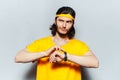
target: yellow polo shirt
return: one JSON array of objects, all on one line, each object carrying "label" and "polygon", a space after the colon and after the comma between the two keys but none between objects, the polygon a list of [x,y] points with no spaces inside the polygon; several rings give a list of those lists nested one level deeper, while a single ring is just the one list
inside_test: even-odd
[{"label": "yellow polo shirt", "polygon": [[[69,61],[63,61],[56,63],[50,63],[49,61],[49,57],[46,57],[42,58],[38,60],[37,69],[37,73],[36,80],[81,80],[81,74],[80,65],[77,64]],[[83,55],[87,52],[89,51],[89,49],[87,45],[83,42],[79,40],[75,39],[72,39],[64,45],[61,46],[61,48],[62,48],[68,53],[74,55],[82,56]],[[40,52],[45,51],[54,46],[55,46],[55,45],[52,39],[52,36],[47,36],[49,37],[46,37],[39,39],[35,41],[29,45],[27,47],[28,51],[31,52]]]}]

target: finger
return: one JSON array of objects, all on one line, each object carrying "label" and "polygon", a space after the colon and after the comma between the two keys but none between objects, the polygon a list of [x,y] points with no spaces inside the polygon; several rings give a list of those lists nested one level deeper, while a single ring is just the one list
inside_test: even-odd
[{"label": "finger", "polygon": [[59,46],[56,46],[56,50],[60,50],[60,51],[64,52],[66,51]]},{"label": "finger", "polygon": [[56,60],[57,62],[61,62],[62,60],[60,57],[56,57]]},{"label": "finger", "polygon": [[59,50],[63,52],[65,52],[65,50],[61,48]]},{"label": "finger", "polygon": [[55,49],[58,50],[61,48],[59,46],[55,46]]},{"label": "finger", "polygon": [[49,60],[51,63],[57,60],[56,59],[56,58],[54,54],[50,55],[50,59],[49,57],[50,60]]},{"label": "finger", "polygon": [[62,56],[61,58],[62,54],[56,51],[54,53],[50,55],[50,62],[57,62],[55,61],[59,62],[63,60]]},{"label": "finger", "polygon": [[53,47],[49,49],[50,53],[56,50],[56,49],[57,48]]},{"label": "finger", "polygon": [[48,53],[48,56],[56,50],[56,49],[57,48],[53,47],[46,51],[47,55]]}]

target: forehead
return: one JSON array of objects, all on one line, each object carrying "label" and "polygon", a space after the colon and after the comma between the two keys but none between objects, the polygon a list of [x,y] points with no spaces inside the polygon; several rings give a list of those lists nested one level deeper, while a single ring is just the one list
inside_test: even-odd
[{"label": "forehead", "polygon": [[71,18],[63,17],[59,17],[56,19],[61,20],[68,21],[72,21],[72,19]]}]

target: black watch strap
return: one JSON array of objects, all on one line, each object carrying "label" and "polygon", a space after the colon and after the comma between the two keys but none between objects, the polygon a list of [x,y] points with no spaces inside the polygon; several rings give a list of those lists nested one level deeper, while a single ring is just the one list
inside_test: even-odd
[{"label": "black watch strap", "polygon": [[64,52],[64,61],[67,61],[67,52]]}]

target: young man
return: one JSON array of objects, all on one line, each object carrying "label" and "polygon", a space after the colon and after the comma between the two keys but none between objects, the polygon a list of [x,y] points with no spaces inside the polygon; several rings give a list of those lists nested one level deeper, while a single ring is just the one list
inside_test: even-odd
[{"label": "young man", "polygon": [[74,24],[75,16],[75,12],[72,8],[68,7],[61,7],[57,12],[54,24],[52,25],[50,29],[52,34],[52,36],[48,36],[44,38],[39,39],[35,41],[22,50],[17,54],[15,58],[15,62],[20,63],[24,63],[37,61],[37,74],[36,79],[39,80],[81,80],[81,73],[80,66],[96,68],[98,67],[98,60],[96,57],[86,44],[83,42],[74,38],[75,33]]}]

